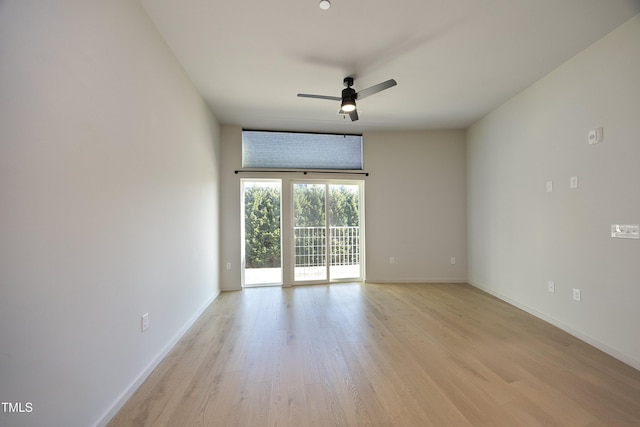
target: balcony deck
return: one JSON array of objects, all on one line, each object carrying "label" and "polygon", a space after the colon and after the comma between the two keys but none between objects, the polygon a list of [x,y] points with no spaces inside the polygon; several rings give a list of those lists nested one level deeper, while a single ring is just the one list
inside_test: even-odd
[{"label": "balcony deck", "polygon": [[[244,286],[247,287],[277,285],[282,285],[282,268],[247,268],[245,272]],[[326,268],[317,266],[307,266],[305,267],[295,267],[295,276],[298,281],[326,281]],[[331,280],[345,280],[352,279],[357,280],[361,278],[360,265],[339,265],[330,267]]]}]

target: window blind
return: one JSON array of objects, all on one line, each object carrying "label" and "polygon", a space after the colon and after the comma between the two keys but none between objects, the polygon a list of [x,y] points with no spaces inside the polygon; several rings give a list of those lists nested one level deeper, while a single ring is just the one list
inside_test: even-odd
[{"label": "window blind", "polygon": [[356,170],[363,170],[362,135],[345,135],[283,132],[255,131],[244,130],[242,134],[242,168],[249,168],[316,169]]}]

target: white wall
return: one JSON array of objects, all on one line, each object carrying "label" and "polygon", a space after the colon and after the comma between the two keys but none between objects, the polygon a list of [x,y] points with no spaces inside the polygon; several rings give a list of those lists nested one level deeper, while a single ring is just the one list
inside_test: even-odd
[{"label": "white wall", "polygon": [[[640,200],[636,186],[640,181],[640,15],[632,19],[472,126],[468,132],[469,281],[550,321],[640,369],[640,340],[637,329],[640,322],[640,275],[637,264],[640,259],[640,240],[617,240],[610,237],[611,223],[640,224]],[[587,145],[587,130],[604,127],[604,143]],[[572,301],[572,288],[582,289],[582,303]],[[579,176],[579,189],[569,189],[570,176]],[[546,181],[554,181],[554,192],[546,193]],[[547,283],[555,280],[555,294],[547,292]]]},{"label": "white wall", "polygon": [[242,167],[242,128],[238,126],[224,125],[221,128],[221,182],[220,217],[222,226],[220,236],[221,242],[219,263],[226,267],[226,263],[231,263],[231,269],[221,268],[220,273],[220,281],[222,290],[241,290],[241,213],[240,176],[233,172]]},{"label": "white wall", "polygon": [[[464,131],[422,131],[418,132],[371,132],[364,135],[365,168],[370,174],[366,183],[366,232],[367,282],[466,282],[466,148]],[[451,257],[456,257],[456,264],[451,264]],[[390,257],[395,257],[395,264],[390,263]]]},{"label": "white wall", "polygon": [[[75,1],[3,0],[0,9],[0,402],[32,402],[32,413],[7,414],[0,411],[0,426],[88,426],[105,421],[197,315],[218,293],[218,124],[156,31],[139,3],[126,0]],[[140,315],[150,313],[150,330],[141,334]]]}]

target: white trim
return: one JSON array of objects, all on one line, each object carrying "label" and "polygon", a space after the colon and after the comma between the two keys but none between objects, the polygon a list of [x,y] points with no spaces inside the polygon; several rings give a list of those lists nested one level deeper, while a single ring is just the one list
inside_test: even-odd
[{"label": "white trim", "polygon": [[197,320],[212,303],[219,296],[220,292],[214,295],[202,306],[194,314],[176,334],[165,346],[151,361],[147,366],[138,376],[120,395],[94,425],[97,427],[105,427],[134,393],[180,340]]},{"label": "white trim", "polygon": [[394,279],[371,279],[367,278],[364,283],[381,284],[436,284],[440,283],[445,284],[467,284],[467,279],[444,278],[438,279],[404,279],[400,280]]},{"label": "white trim", "polygon": [[512,299],[498,292],[492,290],[482,285],[475,282],[469,281],[469,284],[497,298],[555,326],[586,343],[604,352],[626,364],[640,371],[640,361],[613,348],[601,342],[594,338],[575,330],[569,326],[550,316],[537,310]]}]

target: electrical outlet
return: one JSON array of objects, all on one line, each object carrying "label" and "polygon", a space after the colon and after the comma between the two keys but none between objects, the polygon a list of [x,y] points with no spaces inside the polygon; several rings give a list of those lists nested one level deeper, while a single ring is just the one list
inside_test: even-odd
[{"label": "electrical outlet", "polygon": [[636,224],[611,224],[611,237],[615,238],[628,239],[640,239],[640,225]]},{"label": "electrical outlet", "polygon": [[546,184],[546,191],[549,192],[553,192],[553,181],[548,181]]},{"label": "electrical outlet", "polygon": [[601,127],[588,131],[587,136],[587,140],[588,144],[595,144],[599,143],[603,141],[603,128]]},{"label": "electrical outlet", "polygon": [[231,262],[227,262],[226,265],[226,270],[230,270],[232,269],[232,265]]},{"label": "electrical outlet", "polygon": [[555,293],[555,285],[554,281],[548,281],[548,292],[551,293]]},{"label": "electrical outlet", "polygon": [[395,257],[390,257],[389,259],[389,263],[391,264],[395,264]]},{"label": "electrical outlet", "polygon": [[149,315],[150,314],[146,313],[145,314],[141,316],[141,331],[144,332],[149,328]]},{"label": "electrical outlet", "polygon": [[579,289],[573,288],[573,300],[580,302],[581,300],[581,290]]},{"label": "electrical outlet", "polygon": [[455,257],[451,257],[450,259],[450,263],[451,265],[455,265],[456,263],[456,259]]}]

